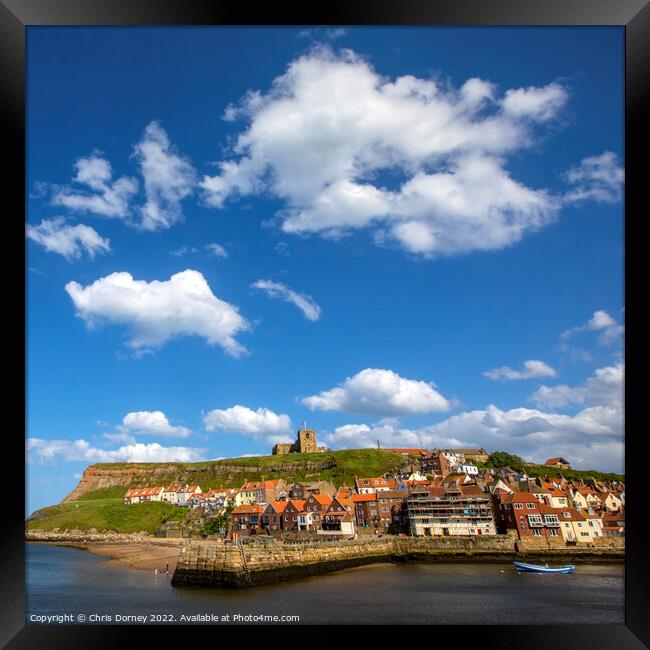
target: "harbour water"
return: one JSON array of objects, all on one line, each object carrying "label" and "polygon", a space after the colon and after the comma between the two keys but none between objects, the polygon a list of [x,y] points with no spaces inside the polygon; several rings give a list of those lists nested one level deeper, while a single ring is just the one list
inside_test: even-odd
[{"label": "harbour water", "polygon": [[[93,616],[102,617],[101,623],[129,622],[115,620],[117,616],[148,615],[147,622],[191,623],[210,621],[181,620],[182,616],[220,617],[229,616],[228,622],[272,622],[254,617],[265,616],[297,616],[302,624],[332,623],[355,624],[520,624],[624,623],[624,564],[578,564],[574,574],[545,575],[516,573],[511,563],[478,563],[394,564],[373,565],[307,579],[240,591],[228,591],[199,588],[173,588],[170,575],[108,567],[104,558],[78,549],[37,544],[27,544],[27,622],[38,624],[44,616],[70,614],[74,623],[91,622]],[[156,622],[152,615],[163,617]]]}]

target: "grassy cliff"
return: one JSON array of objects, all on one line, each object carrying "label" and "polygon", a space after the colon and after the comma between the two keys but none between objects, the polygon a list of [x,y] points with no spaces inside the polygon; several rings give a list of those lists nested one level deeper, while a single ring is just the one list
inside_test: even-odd
[{"label": "grassy cliff", "polygon": [[388,451],[375,449],[358,449],[312,454],[293,454],[277,456],[248,457],[196,463],[117,463],[93,465],[87,468],[77,488],[60,504],[38,510],[31,515],[27,522],[27,528],[47,530],[94,529],[128,533],[141,531],[154,532],[165,522],[183,520],[188,510],[163,503],[150,503],[127,506],[122,503],[123,493],[130,487],[165,485],[173,481],[199,484],[204,491],[214,487],[239,487],[246,481],[281,478],[291,481],[329,480],[337,486],[353,484],[355,476],[362,477],[380,476],[401,466],[408,458]]},{"label": "grassy cliff", "polygon": [[124,533],[148,532],[155,533],[164,522],[182,520],[188,512],[165,503],[147,503],[130,506],[123,505],[121,497],[91,499],[89,498],[44,508],[33,513],[27,523],[27,529],[53,530],[57,528],[61,530],[69,530],[76,529],[86,531],[93,529],[100,531],[112,531]]}]

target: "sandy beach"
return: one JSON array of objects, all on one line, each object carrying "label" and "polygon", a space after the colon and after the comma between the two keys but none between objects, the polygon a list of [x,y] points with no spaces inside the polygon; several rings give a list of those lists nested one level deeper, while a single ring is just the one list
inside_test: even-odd
[{"label": "sandy beach", "polygon": [[182,544],[180,539],[170,539],[168,540],[157,540],[140,543],[134,542],[89,542],[85,543],[63,542],[43,542],[49,544],[71,546],[82,549],[107,558],[103,564],[109,567],[118,567],[152,572],[156,569],[164,573],[167,563],[171,574],[175,569]]},{"label": "sandy beach", "polygon": [[140,544],[136,543],[119,543],[115,544],[105,543],[91,543],[86,546],[88,551],[109,558],[104,564],[108,566],[116,566],[146,571],[153,571],[157,569],[161,572],[165,570],[166,564],[169,563],[169,572],[174,573],[181,546],[181,540],[170,540],[165,542],[147,543]]}]

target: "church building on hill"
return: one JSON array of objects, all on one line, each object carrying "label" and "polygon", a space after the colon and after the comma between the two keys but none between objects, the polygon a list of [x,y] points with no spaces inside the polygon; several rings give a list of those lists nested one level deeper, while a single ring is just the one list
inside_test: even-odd
[{"label": "church building on hill", "polygon": [[293,443],[277,443],[272,450],[272,455],[277,455],[293,453],[320,453],[329,451],[326,447],[318,446],[316,430],[314,429],[300,428],[297,433],[297,440]]}]

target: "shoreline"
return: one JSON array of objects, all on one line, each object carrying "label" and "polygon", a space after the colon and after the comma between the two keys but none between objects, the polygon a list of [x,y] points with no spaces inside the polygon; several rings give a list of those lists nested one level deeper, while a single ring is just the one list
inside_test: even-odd
[{"label": "shoreline", "polygon": [[154,572],[156,568],[160,573],[164,573],[167,563],[169,567],[169,574],[172,575],[176,568],[183,540],[178,539],[160,540],[149,540],[145,542],[105,541],[89,541],[85,542],[73,540],[38,540],[26,538],[26,543],[66,547],[86,551],[105,558],[101,564],[108,568],[120,568],[141,571]]},{"label": "shoreline", "polygon": [[624,548],[600,547],[524,548],[507,539],[489,539],[483,537],[475,539],[442,539],[401,538],[374,540],[328,542],[286,546],[281,544],[246,544],[239,546],[210,541],[188,540],[184,543],[172,582],[172,586],[202,586],[223,589],[242,589],[336,572],[345,569],[385,563],[399,564],[464,563],[510,563],[516,559],[534,562],[539,559],[552,565],[579,562],[583,564],[619,564],[625,562]]},{"label": "shoreline", "polygon": [[[511,562],[517,559],[534,562],[538,560],[553,563],[579,562],[583,564],[624,564],[625,553],[623,548],[568,548],[528,549],[520,551],[501,548],[426,548],[397,553],[391,552],[368,555],[364,552],[352,553],[342,562],[332,558],[313,558],[307,568],[302,557],[296,557],[296,564],[280,568],[280,563],[274,562],[270,565],[251,567],[255,578],[263,583],[280,581],[301,575],[315,575],[362,566],[368,567],[383,563],[396,564],[461,563],[492,563]],[[104,558],[102,565],[113,568],[165,573],[166,565],[176,584],[196,584],[198,575],[193,575],[198,567],[191,568],[185,565],[185,558],[181,559],[181,549],[187,544],[209,547],[216,543],[205,540],[193,540],[178,538],[157,538],[146,534],[88,533],[81,531],[72,531],[52,533],[45,531],[27,531],[25,541],[29,543],[68,547],[87,551]],[[225,570],[218,582],[225,582],[221,586],[241,586],[237,567],[233,566]],[[292,554],[296,548],[292,546],[287,549]],[[183,566],[177,571],[178,560]],[[224,548],[217,541],[217,547]],[[207,582],[213,583],[214,577]]]}]

